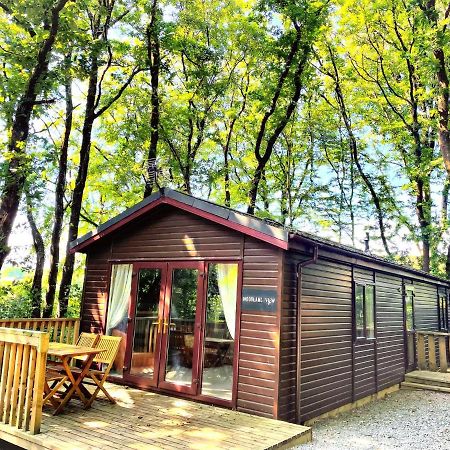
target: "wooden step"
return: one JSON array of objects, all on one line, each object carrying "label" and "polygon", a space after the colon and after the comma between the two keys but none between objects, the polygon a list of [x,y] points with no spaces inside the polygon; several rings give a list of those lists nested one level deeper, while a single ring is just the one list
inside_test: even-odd
[{"label": "wooden step", "polygon": [[428,390],[447,393],[450,393],[450,387],[445,387],[427,384],[424,384],[409,382],[406,381],[401,383],[401,388],[414,389]]},{"label": "wooden step", "polygon": [[426,385],[436,386],[446,388],[450,388],[450,373],[445,373],[426,371],[415,371],[405,374],[405,382]]}]

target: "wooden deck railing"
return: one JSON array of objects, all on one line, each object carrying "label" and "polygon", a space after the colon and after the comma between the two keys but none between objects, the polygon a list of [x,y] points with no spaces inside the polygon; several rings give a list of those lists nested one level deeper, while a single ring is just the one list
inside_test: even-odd
[{"label": "wooden deck railing", "polygon": [[419,370],[425,370],[447,372],[449,365],[450,343],[450,333],[441,332],[425,331],[418,330],[420,331],[416,331],[417,339],[417,364]]},{"label": "wooden deck railing", "polygon": [[31,330],[48,332],[49,336],[50,342],[57,342],[75,344],[78,338],[80,325],[80,319],[76,318],[57,318],[45,319],[19,318],[17,319],[0,319],[0,327]]},{"label": "wooden deck railing", "polygon": [[39,434],[42,416],[42,408],[46,366],[46,360],[49,342],[49,335],[45,332],[15,329],[0,327],[0,422],[34,434]]}]

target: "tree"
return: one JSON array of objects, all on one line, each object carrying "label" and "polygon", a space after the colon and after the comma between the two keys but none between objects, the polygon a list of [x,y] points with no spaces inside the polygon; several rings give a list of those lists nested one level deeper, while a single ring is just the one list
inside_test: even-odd
[{"label": "tree", "polygon": [[[255,210],[258,191],[265,169],[279,137],[288,123],[298,104],[304,81],[304,73],[307,68],[308,57],[310,56],[312,43],[323,22],[327,9],[327,3],[289,2],[267,2],[266,7],[272,7],[274,11],[282,16],[282,26],[274,34],[280,36],[278,40],[269,39],[272,48],[276,48],[277,61],[276,68],[281,67],[275,77],[267,76],[270,84],[263,89],[269,93],[265,99],[268,103],[263,106],[265,111],[259,124],[254,146],[254,155],[256,162],[256,166],[251,176],[249,192],[247,213],[253,214]],[[268,19],[271,27],[272,20]]]},{"label": "tree", "polygon": [[[423,12],[429,26],[434,33],[432,44],[432,51],[435,61],[434,68],[437,84],[436,94],[435,95],[439,120],[438,127],[438,138],[439,146],[447,176],[443,191],[443,206],[441,215],[442,221],[442,231],[448,226],[447,214],[448,216],[448,197],[450,174],[450,143],[449,120],[449,82],[446,53],[446,47],[448,43],[448,39],[446,35],[448,19],[450,14],[450,3],[446,8],[445,12],[441,13],[436,6],[435,0],[430,0],[426,2],[419,2],[419,6]],[[450,244],[447,250],[446,273],[450,280]]]},{"label": "tree", "polygon": [[45,309],[43,313],[44,317],[51,317],[53,310],[55,297],[57,286],[57,280],[59,265],[59,248],[62,231],[65,205],[64,204],[64,197],[66,186],[68,153],[69,149],[69,141],[72,130],[73,118],[72,82],[71,65],[72,53],[65,54],[64,81],[65,103],[65,109],[64,132],[58,160],[58,168],[55,189],[54,211],[53,216],[54,218],[50,246],[50,256],[48,278],[48,289],[46,295]]},{"label": "tree", "polygon": [[[433,234],[432,202],[430,183],[431,174],[435,168],[434,141],[434,131],[430,126],[432,111],[432,101],[423,88],[427,83],[427,77],[418,55],[420,51],[416,36],[418,29],[413,10],[406,4],[389,1],[383,5],[362,4],[346,10],[347,24],[351,23],[347,30],[347,36],[354,41],[349,55],[353,68],[367,87],[371,85],[375,88],[372,106],[378,117],[376,121],[387,142],[398,152],[408,183],[408,187],[413,198],[419,230],[417,234],[422,246],[422,270],[430,271],[430,255],[434,245]],[[382,116],[387,120],[381,121]]]},{"label": "tree", "polygon": [[31,295],[32,317],[35,318],[40,318],[42,295],[42,283],[45,260],[45,248],[43,239],[35,220],[31,195],[27,191],[26,196],[26,213],[33,239],[33,244],[36,255],[36,261],[33,279],[31,289]]},{"label": "tree", "polygon": [[[334,96],[336,103],[336,108],[343,122],[347,135],[350,154],[350,168],[354,164],[361,179],[370,195],[370,197],[375,208],[380,234],[384,249],[387,255],[391,257],[391,252],[389,247],[385,219],[385,209],[382,204],[382,200],[376,190],[374,184],[366,173],[361,162],[359,146],[358,141],[344,94],[338,64],[336,52],[330,43],[326,41],[325,48],[329,67],[325,66],[320,60],[320,71],[332,80],[333,84]],[[349,202],[350,211],[353,203]],[[353,183],[351,190],[353,195]],[[354,230],[351,235],[354,236]]]},{"label": "tree", "polygon": [[[48,74],[50,58],[52,54],[60,25],[60,15],[69,0],[58,0],[48,9],[44,5],[34,4],[33,10],[39,10],[40,16],[34,18],[34,23],[24,22],[24,18],[28,16],[20,10],[16,10],[16,4],[1,3],[0,8],[8,16],[9,20],[17,24],[34,39],[38,41],[37,51],[32,55],[34,65],[31,67],[30,74],[23,86],[22,92],[12,113],[12,118],[7,120],[11,125],[7,153],[7,167],[5,171],[4,180],[0,196],[0,270],[9,252],[7,243],[18,210],[21,196],[29,168],[26,147],[32,114],[36,105],[46,103],[47,99],[37,99],[44,90],[44,82]],[[33,26],[43,26],[45,33],[35,31]],[[18,8],[23,7],[21,3]]]},{"label": "tree", "polygon": [[[118,87],[102,104],[104,83],[109,70],[113,67],[113,50],[112,43],[108,36],[109,30],[127,14],[127,9],[120,10],[115,0],[99,0],[98,4],[93,4],[84,11],[90,24],[91,38],[89,45],[89,52],[87,69],[88,85],[83,122],[82,133],[79,155],[79,165],[72,196],[68,232],[68,238],[65,261],[63,266],[58,299],[59,301],[60,313],[63,317],[67,311],[68,301],[76,256],[70,252],[70,243],[77,238],[81,214],[83,197],[87,179],[94,122],[102,115],[118,100],[137,74],[144,69],[140,67],[133,67],[120,83]],[[106,62],[101,72],[102,58],[106,56]],[[124,54],[124,49],[120,47],[119,61]],[[123,9],[128,5],[122,5]]]},{"label": "tree", "polygon": [[147,59],[150,70],[151,94],[150,138],[150,142],[147,161],[147,178],[144,193],[144,198],[150,195],[153,189],[153,178],[155,175],[151,173],[151,161],[156,160],[159,137],[160,119],[159,81],[161,68],[160,39],[160,31],[161,13],[157,0],[153,0],[151,4],[150,13],[150,20],[146,28]]}]

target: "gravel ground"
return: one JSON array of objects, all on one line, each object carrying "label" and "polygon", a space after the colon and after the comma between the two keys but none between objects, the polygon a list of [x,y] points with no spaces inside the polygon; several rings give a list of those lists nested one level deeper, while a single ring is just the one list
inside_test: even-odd
[{"label": "gravel ground", "polygon": [[312,425],[313,442],[298,447],[299,450],[312,450],[325,449],[329,450],[354,449],[362,450],[375,449],[379,450],[396,449],[421,450],[450,450],[450,394],[428,391],[400,390],[382,399],[336,417],[319,421]]}]

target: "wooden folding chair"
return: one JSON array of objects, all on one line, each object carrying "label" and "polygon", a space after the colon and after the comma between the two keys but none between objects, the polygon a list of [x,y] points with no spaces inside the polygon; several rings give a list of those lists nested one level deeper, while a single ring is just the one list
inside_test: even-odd
[{"label": "wooden folding chair", "polygon": [[[90,384],[97,387],[85,406],[85,410],[89,408],[101,390],[104,393],[111,403],[115,404],[116,402],[114,398],[109,394],[104,386],[104,384],[109,374],[118,353],[122,337],[112,336],[101,336],[95,347],[100,349],[105,350],[94,358],[94,362],[103,365],[103,370],[90,369],[83,382],[83,384]],[[94,383],[86,383],[86,379],[90,379]]]},{"label": "wooden folding chair", "polygon": [[[76,343],[77,346],[86,347],[95,347],[98,342],[100,338],[100,334],[92,333],[82,332],[79,337]],[[79,357],[75,357],[72,359],[71,366],[73,366],[74,362],[74,360],[83,361],[84,361],[86,357],[85,356],[81,356]]]},{"label": "wooden folding chair", "polygon": [[95,346],[98,342],[100,338],[100,334],[82,332],[79,337],[76,343],[77,346],[88,347],[95,347]]}]

